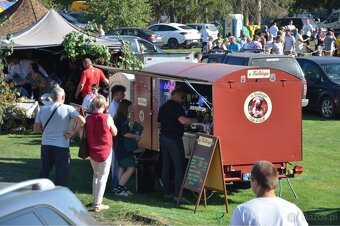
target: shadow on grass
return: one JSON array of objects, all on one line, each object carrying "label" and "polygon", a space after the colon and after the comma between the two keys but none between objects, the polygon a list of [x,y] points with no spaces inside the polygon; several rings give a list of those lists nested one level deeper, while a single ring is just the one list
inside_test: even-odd
[{"label": "shadow on grass", "polygon": [[[27,180],[32,179],[38,178],[39,174],[40,166],[40,159],[14,158],[0,158],[0,182],[19,182]],[[72,158],[71,163],[69,185],[68,187],[74,192],[85,193],[91,194],[92,185],[92,169],[89,160],[73,159]],[[49,179],[50,178],[53,182],[55,178],[54,169],[52,169]]]},{"label": "shadow on grass", "polygon": [[305,217],[307,221],[310,225],[340,225],[340,208],[320,208],[318,209],[305,212],[304,213]]},{"label": "shadow on grass", "polygon": [[339,120],[339,117],[336,117],[332,119],[326,119],[323,117],[322,117],[320,113],[316,112],[309,111],[307,110],[303,110],[303,120],[320,121],[338,120]]}]

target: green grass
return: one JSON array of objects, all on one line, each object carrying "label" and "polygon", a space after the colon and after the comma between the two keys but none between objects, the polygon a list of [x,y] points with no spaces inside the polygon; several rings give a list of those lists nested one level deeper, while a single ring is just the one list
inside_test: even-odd
[{"label": "green grass", "polygon": [[[303,121],[303,159],[302,164],[305,169],[304,173],[290,180],[299,197],[297,200],[288,187],[287,181],[283,180],[283,198],[298,205],[304,212],[308,222],[313,225],[340,225],[340,166],[340,120],[334,120],[325,121],[317,115],[305,114]],[[171,203],[163,203],[162,194],[158,187],[154,193],[137,193],[127,198],[114,196],[110,191],[111,184],[110,179],[103,203],[111,206],[110,210],[99,213],[91,212],[98,222],[105,224],[137,224],[142,224],[203,225],[228,224],[233,210],[237,205],[253,198],[252,189],[238,188],[228,185],[229,207],[230,212],[220,219],[221,223],[216,219],[225,211],[223,196],[215,193],[209,200],[206,209],[201,203],[196,214],[192,213],[196,205],[192,204],[178,207]],[[0,135],[0,181],[10,181],[15,182],[35,178],[39,173],[40,134],[25,134]],[[77,147],[73,146],[71,150],[72,154],[70,188],[86,206],[92,202],[91,187],[91,168],[89,160],[82,160],[77,158]],[[186,191],[184,196],[194,203],[196,198],[193,193]],[[128,184],[130,190],[134,191],[134,177]],[[139,221],[142,217],[144,221]]]}]

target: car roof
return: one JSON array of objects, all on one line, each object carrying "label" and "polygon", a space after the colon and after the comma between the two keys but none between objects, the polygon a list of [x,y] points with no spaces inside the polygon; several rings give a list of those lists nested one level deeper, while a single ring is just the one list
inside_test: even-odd
[{"label": "car roof", "polygon": [[114,38],[119,39],[121,37],[124,41],[124,39],[128,40],[129,38],[129,40],[133,39],[142,40],[148,41],[144,39],[137,36],[129,35],[109,35],[104,37],[109,38]]},{"label": "car roof", "polygon": [[151,32],[153,31],[147,28],[133,27],[119,27],[112,30],[126,29],[130,29],[143,30],[151,31]]},{"label": "car roof", "polygon": [[336,57],[332,57],[318,56],[312,56],[310,57],[298,57],[295,59],[300,60],[298,59],[305,60],[309,60],[314,62],[318,64],[329,64],[340,63],[340,58]]},{"label": "car roof", "polygon": [[255,53],[250,53],[238,52],[234,52],[232,53],[228,53],[227,57],[228,56],[231,56],[247,58],[293,58],[292,56],[282,55],[271,54]]},{"label": "car roof", "polygon": [[183,26],[184,25],[185,27],[185,24],[177,23],[158,23],[150,25],[151,28],[151,26],[160,25],[164,25],[175,26],[175,27],[179,26]]}]

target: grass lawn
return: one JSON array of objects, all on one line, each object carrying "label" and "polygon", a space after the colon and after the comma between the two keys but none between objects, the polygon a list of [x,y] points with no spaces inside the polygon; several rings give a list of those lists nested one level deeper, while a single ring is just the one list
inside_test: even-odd
[{"label": "grass lawn", "polygon": [[[302,163],[305,169],[304,173],[290,180],[299,197],[297,200],[290,190],[286,181],[283,181],[283,198],[298,205],[303,211],[309,224],[316,225],[340,225],[340,147],[340,120],[334,120],[325,121],[317,115],[305,114],[303,118],[303,153],[304,159]],[[101,224],[136,224],[136,220],[140,224],[204,225],[228,224],[233,210],[237,205],[253,198],[252,189],[238,188],[228,185],[229,206],[230,214],[225,214],[222,195],[214,194],[209,200],[206,209],[201,203],[196,214],[193,213],[195,204],[183,205],[178,208],[173,203],[163,203],[162,194],[158,187],[154,193],[137,193],[129,197],[117,197],[110,192],[111,182],[109,181],[107,190],[105,194],[104,203],[110,205],[110,210],[92,214]],[[22,134],[0,135],[0,181],[9,181],[16,182],[34,178],[38,175],[39,167],[39,159],[41,135],[28,133]],[[70,188],[77,195],[84,205],[90,204],[92,200],[91,189],[92,176],[89,160],[82,160],[77,158],[77,146],[71,147],[72,154]],[[184,196],[194,203],[196,198],[192,192],[185,192]],[[130,180],[129,189],[134,192],[134,179]]]}]

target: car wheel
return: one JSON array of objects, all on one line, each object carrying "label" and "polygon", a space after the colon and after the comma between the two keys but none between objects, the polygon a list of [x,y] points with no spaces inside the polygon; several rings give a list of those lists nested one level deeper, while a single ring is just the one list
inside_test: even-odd
[{"label": "car wheel", "polygon": [[336,114],[336,107],[334,101],[329,97],[324,97],[321,102],[321,113],[323,117],[328,118],[334,118]]},{"label": "car wheel", "polygon": [[168,47],[171,48],[177,48],[179,44],[177,40],[178,39],[172,38],[171,37],[168,41]]}]

